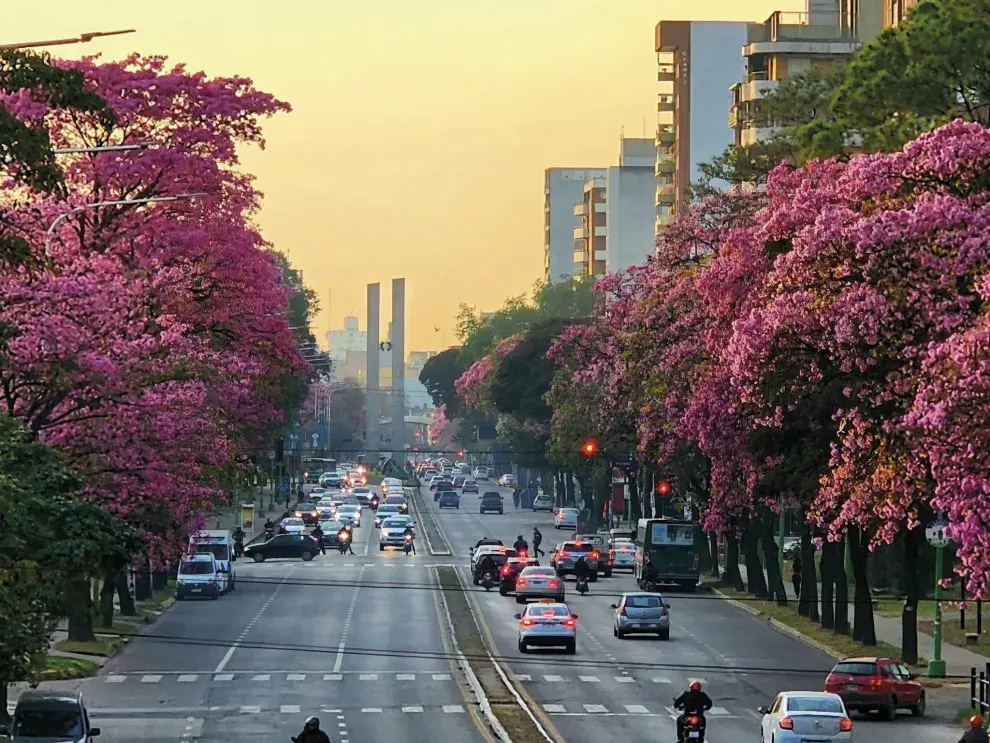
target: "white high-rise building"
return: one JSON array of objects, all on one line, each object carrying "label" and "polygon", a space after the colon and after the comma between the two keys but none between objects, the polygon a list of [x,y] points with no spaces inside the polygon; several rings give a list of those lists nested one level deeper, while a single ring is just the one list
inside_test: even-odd
[{"label": "white high-rise building", "polygon": [[553,167],[545,170],[544,276],[544,280],[548,283],[571,277],[574,273],[573,253],[575,248],[574,237],[574,216],[575,202],[582,198],[585,184],[588,180],[605,176],[605,169],[595,168]]}]

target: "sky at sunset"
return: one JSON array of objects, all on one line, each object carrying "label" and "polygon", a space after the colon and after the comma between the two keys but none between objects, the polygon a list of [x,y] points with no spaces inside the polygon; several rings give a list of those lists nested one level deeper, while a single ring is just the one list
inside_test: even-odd
[{"label": "sky at sunset", "polygon": [[407,277],[407,350],[442,348],[454,342],[453,321],[459,302],[495,310],[507,297],[528,291],[543,272],[543,170],[551,166],[605,166],[616,163],[619,134],[652,136],[655,129],[656,61],[652,31],[659,20],[764,20],[773,10],[799,10],[803,4],[744,0],[696,0],[682,4],[652,0],[370,0],[361,2],[286,0],[172,0],[167,4],[66,0],[6,2],[0,13],[0,44],[72,36],[86,31],[137,28],[138,34],[50,50],[67,57],[98,53],[116,59],[129,53],[162,54],[213,75],[244,75],[293,106],[295,111],[266,123],[267,150],[244,152],[244,167],[255,174],[266,199],[259,221],[266,238],[287,254],[321,298],[322,309],[314,328],[322,342],[329,322],[337,329],[346,314],[357,314],[364,330],[367,282],[382,283],[382,332],[390,315],[391,279]]}]

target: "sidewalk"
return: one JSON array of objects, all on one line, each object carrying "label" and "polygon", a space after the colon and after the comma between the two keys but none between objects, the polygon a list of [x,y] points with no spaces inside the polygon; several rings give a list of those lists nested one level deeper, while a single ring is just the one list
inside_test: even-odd
[{"label": "sidewalk", "polygon": [[[971,669],[975,667],[979,671],[984,669],[990,658],[960,647],[942,642],[942,658],[946,663],[948,676],[969,677]],[[902,642],[902,629],[900,620],[873,613],[876,639],[900,649]],[[934,639],[928,635],[918,631],[918,656],[930,660],[934,655]],[[788,601],[797,601],[791,582],[784,581]],[[850,602],[848,608],[849,623],[851,628],[854,621],[854,606],[852,602],[852,589],[850,586]],[[740,564],[739,571],[743,581],[749,587],[746,567]],[[821,584],[818,588],[819,602],[821,597]]]},{"label": "sidewalk", "polygon": [[266,487],[262,489],[261,499],[264,503],[266,511],[258,508],[259,502],[258,494],[254,493],[252,501],[242,497],[239,501],[232,501],[229,507],[217,517],[207,520],[205,529],[235,530],[241,522],[241,507],[243,503],[253,503],[255,507],[255,518],[251,528],[245,527],[246,536],[244,544],[249,544],[263,534],[265,521],[270,517],[277,524],[286,513],[284,500],[280,503],[276,493],[273,502],[273,510],[267,512],[267,507],[272,497],[272,487]]}]

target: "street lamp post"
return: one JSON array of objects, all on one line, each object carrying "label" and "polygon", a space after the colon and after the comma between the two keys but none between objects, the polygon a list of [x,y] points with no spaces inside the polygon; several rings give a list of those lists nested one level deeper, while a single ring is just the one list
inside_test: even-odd
[{"label": "street lamp post", "polygon": [[105,32],[89,32],[83,33],[76,37],[50,40],[0,44],[0,51],[4,51],[66,45],[81,43],[87,43],[98,38],[135,33],[137,29],[127,29]]},{"label": "street lamp post", "polygon": [[781,578],[783,581],[784,569],[784,543],[786,524],[786,514],[784,497],[781,494],[780,501],[780,509],[778,531],[778,561]]},{"label": "street lamp post", "polygon": [[208,195],[204,193],[189,193],[170,196],[149,197],[142,199],[134,199],[112,200],[88,203],[75,207],[61,214],[54,220],[46,231],[45,250],[46,256],[50,256],[51,241],[57,227],[69,216],[89,209],[110,206],[143,205],[142,204],[165,202],[171,202],[195,198]]},{"label": "street lamp post", "polygon": [[926,529],[926,535],[929,542],[935,549],[936,558],[935,563],[935,584],[934,593],[935,609],[933,627],[933,658],[929,660],[928,671],[928,676],[932,678],[944,678],[946,674],[946,664],[941,655],[942,645],[942,612],[940,603],[942,595],[941,583],[943,568],[943,555],[945,547],[951,543],[947,533],[948,522],[941,517]]}]

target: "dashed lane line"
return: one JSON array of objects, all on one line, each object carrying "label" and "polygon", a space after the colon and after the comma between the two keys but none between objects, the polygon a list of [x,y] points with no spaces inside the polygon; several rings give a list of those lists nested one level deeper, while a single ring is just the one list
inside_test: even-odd
[{"label": "dashed lane line", "polygon": [[366,568],[362,567],[359,572],[357,582],[345,619],[333,669],[334,674],[340,671],[343,662],[345,649],[350,627],[353,620],[356,604],[358,599],[364,572]]}]

